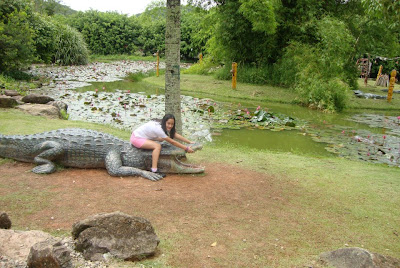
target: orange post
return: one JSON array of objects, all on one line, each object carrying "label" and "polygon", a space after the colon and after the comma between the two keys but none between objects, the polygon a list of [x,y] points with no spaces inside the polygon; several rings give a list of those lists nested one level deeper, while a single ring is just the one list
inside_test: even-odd
[{"label": "orange post", "polygon": [[232,64],[231,74],[232,72],[232,89],[236,89],[237,81],[237,64],[238,63],[234,62]]},{"label": "orange post", "polygon": [[199,55],[199,63],[202,64],[203,59],[203,55],[201,52]]},{"label": "orange post", "polygon": [[159,53],[158,50],[156,54],[157,58],[156,72],[156,76],[159,77]]},{"label": "orange post", "polygon": [[390,79],[388,92],[387,101],[390,103],[392,99],[393,92],[395,81],[396,74],[396,70],[392,70],[391,74],[391,78]]},{"label": "orange post", "polygon": [[382,73],[383,66],[381,64],[377,75],[376,81],[377,83]]}]

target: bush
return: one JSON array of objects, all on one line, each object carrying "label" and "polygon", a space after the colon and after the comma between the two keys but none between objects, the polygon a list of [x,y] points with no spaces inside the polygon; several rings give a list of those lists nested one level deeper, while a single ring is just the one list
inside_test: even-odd
[{"label": "bush", "polygon": [[296,89],[302,97],[304,104],[312,108],[329,111],[341,111],[345,108],[348,97],[348,86],[342,81],[336,78],[328,80],[318,76],[319,75],[315,73],[303,72],[300,79],[298,84],[296,85]]},{"label": "bush", "polygon": [[89,53],[84,40],[82,36],[78,31],[67,25],[57,24],[58,32],[56,38],[55,59],[55,63],[63,65],[78,65],[87,64],[88,62]]}]

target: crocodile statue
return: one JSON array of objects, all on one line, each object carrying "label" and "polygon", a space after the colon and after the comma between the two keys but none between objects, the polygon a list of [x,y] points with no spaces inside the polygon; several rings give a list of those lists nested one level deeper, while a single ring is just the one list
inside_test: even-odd
[{"label": "crocodile statue", "polygon": [[[59,164],[66,167],[89,168],[106,168],[108,172],[111,176],[140,176],[148,179],[154,181],[160,180],[162,178],[159,174],[148,171],[151,167],[152,151],[148,150],[138,149],[133,146],[127,141],[122,140],[112,135],[92,130],[73,128],[69,129],[60,129],[52,131],[30,135],[14,135],[10,136],[0,135],[0,157],[14,159],[19,161],[36,163],[38,165],[31,170],[38,174],[47,174],[55,172],[56,168],[55,163]],[[158,169],[164,173],[203,173],[205,168],[184,163],[180,161],[185,155],[185,151],[166,142],[163,142],[160,156],[158,164]],[[202,144],[194,144],[190,146],[194,150],[198,150],[202,148]]]}]

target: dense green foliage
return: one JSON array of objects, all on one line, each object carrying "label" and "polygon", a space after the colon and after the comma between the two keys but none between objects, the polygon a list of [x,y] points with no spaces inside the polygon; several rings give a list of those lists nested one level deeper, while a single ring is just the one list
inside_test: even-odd
[{"label": "dense green foliage", "polygon": [[30,11],[29,6],[25,1],[19,0],[5,0],[0,2],[0,71],[6,71],[21,68],[31,63],[34,58],[34,31],[30,26],[28,19],[30,16]]},{"label": "dense green foliage", "polygon": [[82,33],[90,51],[93,53],[106,55],[113,54],[132,54],[136,51],[139,44],[138,38],[140,33],[137,18],[133,17],[128,18],[126,15],[122,15],[114,12],[100,12],[92,10],[87,12],[79,12],[67,17],[67,23]]},{"label": "dense green foliage", "polygon": [[[146,11],[138,16],[129,16],[112,12],[101,12],[95,11],[79,12],[64,18],[58,16],[58,20],[62,20],[82,33],[90,51],[95,54],[107,55],[122,54],[152,55],[158,51],[163,55],[165,48],[165,22],[166,7],[164,2],[153,2],[146,10]],[[199,8],[191,7],[182,7],[181,24],[182,37],[181,44],[181,52],[182,58],[192,60],[196,58],[204,46],[205,40],[196,35],[199,30],[201,22],[206,11]]]},{"label": "dense green foliage", "polygon": [[[54,63],[63,64],[85,64],[88,60],[88,51],[80,33],[74,29],[62,25],[46,14],[53,14],[57,9],[54,1],[43,1],[5,0],[0,3],[0,69],[2,72],[9,71],[14,71],[25,67],[34,62]],[[45,12],[42,14],[38,12]]]},{"label": "dense green foliage", "polygon": [[209,36],[206,49],[207,55],[217,63],[222,62],[226,66],[218,70],[216,74],[219,78],[230,79],[230,64],[235,61],[239,63],[238,81],[253,83],[269,83],[287,86],[301,93],[303,104],[325,110],[342,110],[345,106],[349,89],[357,89],[356,80],[359,74],[355,64],[358,58],[366,55],[390,57],[399,56],[400,52],[399,39],[399,30],[389,25],[396,25],[396,17],[400,12],[397,4],[372,0],[356,1],[283,0],[279,1],[269,0],[260,1],[230,0],[215,0],[217,5],[208,12],[202,33]]},{"label": "dense green foliage", "polygon": [[[357,88],[356,80],[359,75],[355,62],[361,57],[370,57],[375,63],[372,67],[372,76],[376,75],[380,64],[384,65],[384,74],[400,66],[397,58],[400,54],[400,5],[397,1],[359,0],[327,0],[216,0],[212,1],[190,0],[189,5],[181,7],[181,57],[186,60],[196,61],[200,52],[205,56],[203,63],[195,65],[189,73],[207,74],[214,73],[219,79],[231,79],[231,62],[239,63],[238,82],[282,85],[302,93],[304,104],[322,109],[341,110],[345,105],[349,90]],[[141,15],[129,16],[113,12],[102,12],[96,11],[76,12],[54,0],[5,0],[0,3],[0,69],[5,70],[19,69],[33,62],[68,64],[82,64],[87,62],[88,53],[106,55],[152,56],[158,51],[163,58],[165,49],[166,0],[153,1]],[[208,8],[201,8],[209,2]],[[72,27],[60,26],[66,24]]]}]

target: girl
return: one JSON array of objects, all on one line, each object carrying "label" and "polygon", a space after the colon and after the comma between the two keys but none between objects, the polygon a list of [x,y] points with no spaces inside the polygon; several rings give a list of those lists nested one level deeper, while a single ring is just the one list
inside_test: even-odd
[{"label": "girl", "polygon": [[151,171],[157,173],[163,177],[167,175],[157,172],[157,165],[159,157],[161,150],[161,144],[155,141],[166,141],[175,146],[184,149],[187,153],[192,153],[194,152],[191,147],[182,144],[173,139],[175,138],[186,143],[192,144],[195,143],[185,138],[176,132],[175,127],[175,119],[174,115],[170,114],[166,114],[162,119],[161,124],[157,122],[153,121],[146,123],[133,131],[130,140],[131,144],[137,148],[154,150],[152,152],[152,166]]}]

